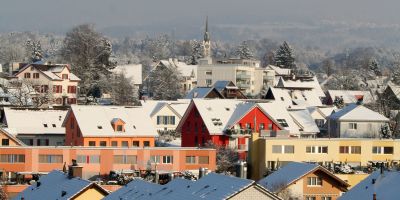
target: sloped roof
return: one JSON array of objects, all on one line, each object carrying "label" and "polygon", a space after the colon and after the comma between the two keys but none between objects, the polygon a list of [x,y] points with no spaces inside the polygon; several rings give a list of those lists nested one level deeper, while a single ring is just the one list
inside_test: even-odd
[{"label": "sloped roof", "polygon": [[269,65],[265,68],[274,70],[276,75],[290,75],[291,73],[291,69],[283,68],[278,67],[273,65]]},{"label": "sloped roof", "polygon": [[220,92],[230,85],[232,83],[233,86],[234,84],[233,85],[232,81],[229,81],[219,80],[215,82],[213,86],[216,89]]},{"label": "sloped roof", "polygon": [[[28,68],[32,66],[33,67],[41,73],[48,77],[49,79],[54,80],[64,80],[56,73],[60,73],[64,68],[66,68],[70,71],[70,68],[68,64],[49,64],[49,65],[42,63],[33,63],[31,64],[27,64],[20,69],[19,70],[15,75],[19,74],[26,70]],[[80,81],[80,79],[75,75],[72,72],[69,72],[69,76],[70,80],[76,81]]]},{"label": "sloped roof", "polygon": [[311,133],[315,134],[320,132],[320,131],[314,120],[311,116],[311,115],[307,109],[291,110],[289,108],[289,113],[294,120],[294,121],[302,130],[301,132],[307,133]]},{"label": "sloped roof", "polygon": [[269,90],[272,94],[274,97],[275,101],[280,102],[287,107],[291,106],[293,104],[292,101],[291,97],[287,91],[288,90],[286,90],[279,88],[270,87]]},{"label": "sloped roof", "polygon": [[161,60],[160,63],[167,67],[173,67],[171,66],[177,67],[180,72],[181,72],[182,76],[190,77],[190,76],[194,75],[195,79],[197,76],[197,69],[198,65],[188,65],[184,62],[177,61],[176,59],[170,59],[168,60]]},{"label": "sloped roof", "polygon": [[[7,126],[5,130],[14,135],[21,134],[58,134],[62,135],[65,134],[65,128],[61,127],[67,113],[67,110],[42,110],[26,109],[22,109],[4,108],[5,118]],[[30,120],[24,120],[28,118]]]},{"label": "sloped roof", "polygon": [[372,121],[383,122],[387,122],[390,120],[389,119],[382,115],[365,107],[361,105],[355,104],[353,103],[341,109],[341,110],[330,115],[329,118],[341,121]]},{"label": "sloped roof", "polygon": [[209,93],[214,90],[215,92],[219,94],[219,91],[217,90],[213,87],[195,87],[186,95],[185,99],[200,98],[206,98]]},{"label": "sloped roof", "polygon": [[142,64],[128,64],[126,65],[119,65],[115,67],[112,71],[117,73],[121,73],[120,72],[124,73],[127,78],[132,78],[133,84],[137,85],[141,85],[142,83]]},{"label": "sloped roof", "polygon": [[[108,136],[129,137],[142,136],[155,137],[158,135],[156,130],[148,113],[145,108],[141,107],[134,107],[112,106],[90,106],[72,105],[69,113],[73,112],[81,131],[83,136],[100,137]],[[115,132],[110,122],[115,118],[119,118],[125,122],[125,132]]]},{"label": "sloped roof", "polygon": [[325,97],[325,94],[322,89],[315,75],[313,78],[312,76],[312,80],[308,81],[297,79],[299,80],[285,80],[281,77],[279,80],[279,87],[295,89],[313,89],[317,96],[320,97]]},{"label": "sloped roof", "polygon": [[296,135],[300,134],[299,129],[300,128],[296,125],[285,106],[285,105],[278,101],[271,101],[273,102],[263,103],[258,103],[258,106],[266,113],[267,113],[276,121],[279,119],[284,119],[288,125],[288,127],[281,127],[284,129],[289,131],[291,135]]},{"label": "sloped roof", "polygon": [[288,164],[273,173],[262,179],[257,183],[266,188],[270,191],[275,193],[280,191],[299,179],[308,174],[316,170],[321,170],[338,181],[343,185],[348,186],[348,184],[328,171],[322,167],[316,164],[303,163],[297,162],[289,162]]},{"label": "sloped roof", "polygon": [[[104,200],[138,199],[148,200],[156,200],[169,199],[173,200],[202,199],[227,199],[231,197],[252,185],[255,184],[253,180],[243,179],[235,177],[213,173],[211,173],[196,181],[192,181],[181,179],[176,179],[164,185],[157,185],[152,183],[148,183],[142,180],[135,180],[131,182],[124,187],[107,196]],[[277,197],[268,191],[264,190],[274,199],[280,199]]]},{"label": "sloped roof", "polygon": [[21,146],[25,146],[25,145],[22,141],[17,138],[12,134],[11,134],[4,129],[2,128],[0,128],[0,134],[3,134],[7,137],[12,140],[17,144]]},{"label": "sloped roof", "polygon": [[[350,190],[348,191],[339,198],[341,200],[365,199],[373,199],[373,194],[376,194],[376,199],[380,199],[391,200],[399,199],[400,172],[396,171],[386,171],[386,169],[382,175],[380,172],[380,170],[375,171],[366,178],[356,185]],[[373,185],[373,179],[375,179],[375,183]]]},{"label": "sloped roof", "polygon": [[359,97],[363,96],[363,103],[371,103],[374,101],[373,97],[369,91],[364,91],[346,90],[328,90],[328,93],[329,95],[332,99],[334,101],[336,97],[342,97],[345,104],[356,103],[357,103]]},{"label": "sloped roof", "polygon": [[395,84],[391,82],[389,82],[387,86],[387,88],[390,88],[394,94],[399,100],[400,98],[400,86]]},{"label": "sloped roof", "polygon": [[[40,185],[39,187],[37,183],[28,187],[20,193],[13,199],[19,200],[23,197],[25,200],[48,199],[52,199],[65,200],[70,199],[74,197],[82,191],[90,186],[96,184],[89,181],[78,178],[68,178],[68,175],[62,172],[57,170],[53,170],[48,174],[39,178]],[[106,196],[107,192],[105,190],[98,186],[97,187],[103,191]],[[64,196],[62,196],[62,191],[66,192]]]}]

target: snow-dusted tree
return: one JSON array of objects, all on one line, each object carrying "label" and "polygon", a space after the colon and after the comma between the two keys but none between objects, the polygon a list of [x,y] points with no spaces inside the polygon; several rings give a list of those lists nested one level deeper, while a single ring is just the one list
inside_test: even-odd
[{"label": "snow-dusted tree", "polygon": [[294,54],[294,51],[286,41],[285,40],[281,46],[276,50],[274,59],[276,63],[276,65],[283,68],[296,69]]},{"label": "snow-dusted tree", "polygon": [[7,200],[8,198],[8,196],[4,188],[4,184],[1,184],[0,187],[0,200]]},{"label": "snow-dusted tree", "polygon": [[373,59],[370,59],[368,66],[370,71],[372,71],[375,76],[381,76],[382,74],[382,73],[379,68],[377,60],[375,58],[371,58]]},{"label": "snow-dusted tree", "polygon": [[343,108],[344,106],[344,104],[343,97],[340,97],[336,96],[334,100],[333,105],[334,105],[338,108]]},{"label": "snow-dusted tree", "polygon": [[236,52],[236,54],[239,58],[244,59],[253,59],[254,57],[253,52],[251,51],[249,46],[246,41],[244,41],[237,47]]},{"label": "snow-dusted tree", "polygon": [[108,76],[112,73],[109,71],[116,66],[116,62],[111,59],[112,51],[112,47],[111,42],[100,33],[96,32],[93,25],[85,24],[74,27],[71,31],[66,34],[64,41],[64,45],[61,51],[63,61],[71,64],[73,73],[81,79],[80,85],[81,89],[80,92],[89,96],[90,91],[102,90],[102,85],[98,84],[102,76]]},{"label": "snow-dusted tree", "polygon": [[380,135],[381,138],[383,138],[387,139],[392,137],[391,131],[389,125],[387,124],[385,124],[381,126]]},{"label": "snow-dusted tree", "polygon": [[7,86],[3,86],[3,90],[10,96],[10,103],[14,106],[24,107],[28,106],[32,106],[37,108],[51,103],[53,96],[52,90],[52,86],[48,84],[37,81],[23,79],[21,80],[17,80],[11,81]]},{"label": "snow-dusted tree", "polygon": [[126,77],[124,72],[120,72],[113,75],[111,79],[111,94],[113,101],[114,104],[121,105],[133,105],[137,103],[138,103],[138,88],[133,85],[133,82],[131,78]]},{"label": "snow-dusted tree", "polygon": [[321,67],[322,69],[327,75],[328,76],[332,75],[334,71],[335,65],[333,60],[331,59],[325,59],[322,63]]},{"label": "snow-dusted tree", "polygon": [[44,57],[42,47],[39,41],[28,40],[26,43],[27,52],[30,54],[30,62],[34,63],[35,62],[43,60]]},{"label": "snow-dusted tree", "polygon": [[217,167],[216,171],[219,173],[225,173],[232,174],[236,172],[235,164],[239,161],[238,153],[235,150],[228,146],[223,146],[215,145],[210,141],[205,144],[205,147],[212,148],[216,149],[217,161]]},{"label": "snow-dusted tree", "polygon": [[203,56],[203,47],[201,43],[199,41],[195,40],[191,40],[190,42],[191,48],[191,52],[189,57],[186,61],[187,64],[194,65],[198,64],[198,59],[202,58]]},{"label": "snow-dusted tree", "polygon": [[181,97],[182,96],[181,91],[181,84],[182,76],[180,71],[174,66],[167,67],[161,66],[157,67],[157,68],[150,72],[149,80],[148,80],[150,84],[150,91],[151,91],[153,95],[153,99],[160,100],[175,100]]}]

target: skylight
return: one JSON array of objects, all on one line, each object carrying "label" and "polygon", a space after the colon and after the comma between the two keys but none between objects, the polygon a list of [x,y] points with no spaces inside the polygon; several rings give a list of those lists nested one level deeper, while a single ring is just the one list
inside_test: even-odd
[{"label": "skylight", "polygon": [[102,129],[102,126],[97,126],[98,129]]},{"label": "skylight", "polygon": [[281,126],[285,127],[289,127],[285,119],[277,119],[277,121]]},{"label": "skylight", "polygon": [[42,125],[45,127],[46,129],[48,126],[46,123]]}]

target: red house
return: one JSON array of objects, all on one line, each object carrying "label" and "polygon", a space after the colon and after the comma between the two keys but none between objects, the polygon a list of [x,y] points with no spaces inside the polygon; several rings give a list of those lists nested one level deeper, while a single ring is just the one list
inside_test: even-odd
[{"label": "red house", "polygon": [[248,102],[241,100],[217,99],[193,99],[190,104],[176,130],[181,133],[182,147],[190,147],[203,146],[209,141],[216,145],[229,146],[237,150],[241,158],[245,160],[248,147],[248,141],[253,131],[259,133],[264,130],[278,131],[284,128],[264,110],[265,106],[261,107],[256,102]]}]

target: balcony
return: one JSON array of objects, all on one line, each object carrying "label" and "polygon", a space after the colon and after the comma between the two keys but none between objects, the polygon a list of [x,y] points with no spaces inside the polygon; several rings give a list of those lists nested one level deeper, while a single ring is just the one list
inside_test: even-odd
[{"label": "balcony", "polygon": [[237,82],[237,86],[242,89],[243,88],[250,88],[250,84],[247,83]]},{"label": "balcony", "polygon": [[261,130],[260,133],[260,137],[289,137],[290,135],[289,131],[287,130]]},{"label": "balcony", "polygon": [[226,131],[225,129],[225,134],[226,134],[233,138],[249,136],[251,136],[251,135],[253,131],[252,129],[227,129]]},{"label": "balcony", "polygon": [[237,73],[236,76],[237,81],[238,80],[242,80],[251,79],[251,75],[246,73]]}]

